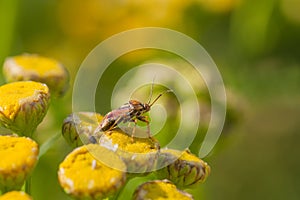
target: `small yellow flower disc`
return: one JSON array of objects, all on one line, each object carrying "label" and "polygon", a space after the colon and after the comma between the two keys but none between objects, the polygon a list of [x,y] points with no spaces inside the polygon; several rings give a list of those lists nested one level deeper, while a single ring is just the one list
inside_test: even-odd
[{"label": "small yellow flower disc", "polygon": [[64,93],[67,87],[68,81],[68,74],[66,69],[62,65],[62,64],[55,60],[50,58],[44,57],[34,54],[25,54],[17,56],[10,57],[5,60],[3,68],[3,72],[5,77],[8,82],[22,81],[26,81],[30,80],[45,83],[50,89],[52,94],[56,94],[60,95]]},{"label": "small yellow flower disc", "polygon": [[108,134],[103,135],[103,140],[104,142],[105,138],[109,139],[112,143],[113,144],[117,144],[119,149],[120,149],[127,152],[134,153],[144,153],[155,152],[159,149],[159,145],[155,139],[153,138],[140,138],[136,137],[132,138],[131,135],[128,134],[117,128],[106,133]]},{"label": "small yellow flower disc", "polygon": [[15,132],[20,135],[31,136],[32,132],[36,129],[37,125],[41,122],[45,115],[47,111],[50,98],[49,88],[44,84],[36,82],[30,81],[21,81],[7,84],[0,86],[0,126],[3,126]]},{"label": "small yellow flower disc", "polygon": [[159,151],[160,147],[158,142],[153,138],[142,138],[134,137],[124,132],[120,129],[117,128],[107,132],[100,137],[99,145],[103,146],[116,152],[122,159],[126,163],[127,169],[129,173],[141,173],[150,172],[154,170],[154,165],[158,156]]},{"label": "small yellow flower disc", "polygon": [[[79,147],[69,154],[65,159],[59,166],[58,176],[60,184],[67,194],[69,194],[77,199],[102,199],[107,197],[113,194],[119,190],[124,184],[126,179],[126,169],[125,165],[115,153],[105,148],[95,144],[90,144]],[[96,158],[99,156],[105,156],[108,161],[113,165],[118,165],[118,168],[123,168],[123,172],[112,168],[105,165]]]},{"label": "small yellow flower disc", "polygon": [[8,136],[0,135],[0,190],[5,191],[15,189],[20,189],[20,188],[33,169],[37,161],[38,153],[38,144],[34,141],[29,138],[24,137]]},{"label": "small yellow flower disc", "polygon": [[177,200],[191,200],[194,198],[189,194],[176,188],[176,186],[170,182],[166,180],[157,180],[155,181],[150,181],[143,184],[138,187],[135,191],[133,198],[133,200],[143,200],[147,199],[156,200],[170,200],[168,199]]},{"label": "small yellow flower disc", "polygon": [[0,196],[0,200],[32,200],[32,198],[24,192],[20,191],[12,191],[10,192],[3,194],[5,195]]}]

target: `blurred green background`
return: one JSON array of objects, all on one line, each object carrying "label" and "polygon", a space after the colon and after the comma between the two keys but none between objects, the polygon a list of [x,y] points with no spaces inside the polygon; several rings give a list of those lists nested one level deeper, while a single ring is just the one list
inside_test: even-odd
[{"label": "blurred green background", "polygon": [[[62,121],[71,111],[72,84],[78,68],[85,57],[97,44],[112,35],[131,28],[150,26],[158,26],[177,30],[193,38],[203,46],[215,61],[223,77],[228,94],[229,107],[226,128],[213,152],[205,159],[210,165],[212,169],[211,175],[203,185],[191,190],[196,199],[216,200],[221,199],[273,199],[287,199],[291,200],[300,198],[300,163],[299,159],[300,145],[300,25],[300,0],[202,0],[155,0],[151,1],[91,0],[82,1],[78,0],[0,0],[0,62],[3,63],[5,57],[25,53],[36,53],[58,59],[67,67],[70,73],[71,88],[65,97],[55,100],[46,118],[37,131],[40,144],[60,130]],[[68,199],[57,183],[57,174],[58,165],[71,150],[61,138],[41,159],[33,175],[33,196],[37,199]],[[114,64],[126,66],[148,57],[140,54],[134,54]],[[109,107],[105,104],[100,112],[107,112]],[[102,94],[105,101],[109,101],[109,95]],[[135,187],[136,183],[130,183],[128,188]],[[110,77],[104,82],[109,85]],[[1,84],[5,83],[1,74]],[[128,199],[124,194],[122,199]]]}]

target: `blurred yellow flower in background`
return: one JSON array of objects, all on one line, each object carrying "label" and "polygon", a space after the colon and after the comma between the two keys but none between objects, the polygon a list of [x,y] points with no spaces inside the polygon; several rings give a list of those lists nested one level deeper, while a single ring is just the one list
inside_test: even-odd
[{"label": "blurred yellow flower in background", "polygon": [[54,59],[49,58],[41,56],[34,54],[23,54],[13,57],[9,57],[5,60],[3,68],[3,72],[5,77],[8,82],[23,81],[35,81],[47,84],[50,90],[52,95],[56,96],[57,95],[62,95],[66,91],[68,84],[68,74],[67,70],[63,66],[63,65]]},{"label": "blurred yellow flower in background", "polygon": [[129,29],[147,26],[161,26],[168,25],[166,26],[179,25],[178,22],[185,7],[194,1],[167,0],[167,1],[156,0],[152,1],[141,1],[137,0],[129,1],[120,1],[116,0],[108,1],[88,0],[83,2],[79,0],[64,0],[60,2],[58,9],[58,17],[63,31],[68,35],[77,38],[83,38],[93,40],[97,40],[102,39],[116,33]]}]

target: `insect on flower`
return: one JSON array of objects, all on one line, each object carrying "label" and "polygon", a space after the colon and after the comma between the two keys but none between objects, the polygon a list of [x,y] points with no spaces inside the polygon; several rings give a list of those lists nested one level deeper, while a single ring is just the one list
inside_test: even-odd
[{"label": "insect on flower", "polygon": [[135,130],[138,120],[145,122],[147,125],[147,131],[148,137],[151,137],[150,132],[150,128],[149,123],[148,116],[144,116],[145,113],[149,112],[153,104],[164,94],[170,92],[172,92],[172,90],[167,90],[161,93],[154,99],[152,103],[151,104],[152,88],[151,90],[151,94],[148,103],[141,103],[140,101],[136,100],[131,100],[117,109],[113,110],[106,114],[100,123],[96,130],[97,132],[100,131],[109,131],[117,127],[117,125],[121,123],[134,122],[134,127],[132,133],[132,137],[134,136]]}]

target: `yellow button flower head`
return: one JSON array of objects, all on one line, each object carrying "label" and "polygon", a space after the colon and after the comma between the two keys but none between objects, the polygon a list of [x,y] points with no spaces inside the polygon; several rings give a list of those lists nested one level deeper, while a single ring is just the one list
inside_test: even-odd
[{"label": "yellow button flower head", "polygon": [[42,121],[47,111],[49,103],[50,97],[49,91],[48,87],[44,84],[36,82],[30,81],[21,81],[7,84],[0,86],[0,125],[11,130],[20,135],[23,135],[31,137],[38,124]]},{"label": "yellow button flower head", "polygon": [[[102,199],[110,196],[117,192],[124,184],[126,180],[126,167],[123,161],[113,152],[105,148],[95,144],[89,144],[77,148],[66,157],[64,161],[60,164],[58,174],[59,182],[62,187],[66,193],[72,196],[77,199]],[[99,157],[103,160],[105,160],[115,168],[109,167],[101,162],[99,161]],[[115,169],[114,168],[122,169],[122,171]]]},{"label": "yellow button flower head", "polygon": [[32,198],[24,192],[20,191],[12,191],[10,192],[3,194],[5,195],[0,196],[0,200],[32,200]]},{"label": "yellow button flower head", "polygon": [[[128,134],[124,132],[120,129],[117,128],[110,131],[106,132],[100,138],[99,144],[109,149],[116,152],[122,159],[126,163],[127,169],[129,173],[143,173],[150,172],[154,170],[154,165],[158,156],[159,151],[160,147],[158,142],[153,138],[139,138],[130,136],[131,132]],[[142,175],[144,174],[139,174]]]},{"label": "yellow button flower head", "polygon": [[147,199],[156,200],[170,200],[168,199],[177,200],[193,200],[193,196],[189,194],[176,188],[176,186],[169,181],[165,180],[156,180],[154,181],[150,181],[143,184],[138,187],[135,191],[133,196],[133,200],[143,200]]},{"label": "yellow button flower head", "polygon": [[29,138],[24,137],[8,136],[1,135],[0,138],[0,190],[5,191],[15,190],[19,190],[28,176],[29,176],[35,165],[37,161],[38,153],[38,144]]},{"label": "yellow button flower head", "polygon": [[8,82],[22,81],[26,81],[30,80],[45,83],[50,88],[51,94],[58,96],[62,95],[66,91],[68,84],[68,73],[66,69],[62,65],[62,64],[55,60],[50,58],[44,57],[34,54],[24,54],[18,56],[10,57],[5,60],[3,68],[3,72],[5,77]]},{"label": "yellow button flower head", "polygon": [[[210,168],[208,164],[193,154],[188,150],[183,151],[183,152],[171,149],[161,149],[160,159],[159,157],[160,162],[167,162],[168,164],[167,166],[161,169],[156,172],[160,179],[167,179],[173,182],[178,187],[182,188],[194,185],[201,182],[204,182],[207,177],[210,173]],[[175,161],[170,164],[170,160]]]},{"label": "yellow button flower head", "polygon": [[83,145],[84,144],[93,143],[97,143],[99,140],[100,134],[96,135],[94,133],[97,126],[102,119],[103,118],[100,114],[92,112],[80,112],[78,113],[73,113],[71,114],[64,120],[62,128],[62,132],[63,136],[70,146],[75,147],[73,148],[78,147]]}]

